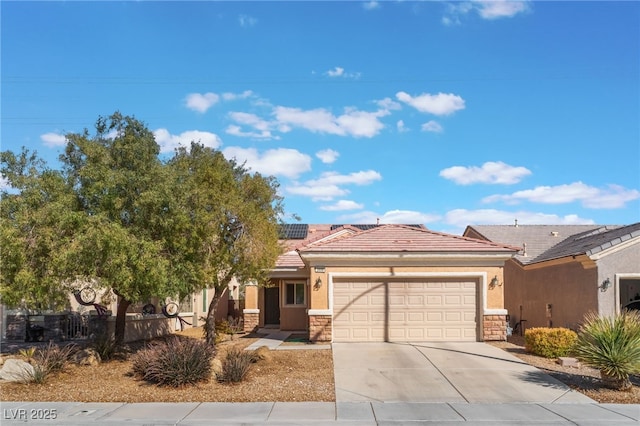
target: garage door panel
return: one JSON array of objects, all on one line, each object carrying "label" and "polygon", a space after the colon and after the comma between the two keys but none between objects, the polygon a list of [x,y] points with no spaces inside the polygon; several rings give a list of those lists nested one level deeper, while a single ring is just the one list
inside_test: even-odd
[{"label": "garage door panel", "polygon": [[476,282],[463,280],[421,281],[395,281],[387,284],[379,282],[368,282],[363,280],[351,282],[334,281],[334,312],[338,313],[334,319],[334,341],[381,341],[476,340],[477,336],[476,323]]}]

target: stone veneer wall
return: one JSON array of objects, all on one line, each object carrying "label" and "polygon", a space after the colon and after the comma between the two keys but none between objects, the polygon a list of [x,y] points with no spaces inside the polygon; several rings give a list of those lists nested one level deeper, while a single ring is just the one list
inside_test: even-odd
[{"label": "stone veneer wall", "polygon": [[483,341],[507,341],[507,324],[506,315],[485,315],[483,318]]},{"label": "stone veneer wall", "polygon": [[258,329],[259,325],[259,313],[251,313],[243,312],[243,332],[250,333]]},{"label": "stone veneer wall", "polygon": [[332,315],[309,315],[309,340],[312,342],[328,342],[332,341]]}]

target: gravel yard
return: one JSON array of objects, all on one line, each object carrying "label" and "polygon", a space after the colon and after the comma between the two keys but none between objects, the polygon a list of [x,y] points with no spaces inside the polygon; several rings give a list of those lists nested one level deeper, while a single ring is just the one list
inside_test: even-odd
[{"label": "gravel yard", "polygon": [[[301,342],[291,342],[284,345],[296,346],[296,350],[282,350],[270,351],[268,359],[261,360],[252,366],[243,382],[234,384],[220,383],[215,380],[180,389],[161,387],[136,379],[132,374],[131,362],[127,360],[117,360],[93,366],[79,366],[69,362],[62,372],[54,375],[43,385],[0,382],[0,400],[5,401],[65,401],[98,402],[252,402],[335,401],[332,351],[328,349],[300,349],[306,344]],[[524,351],[522,338],[513,335],[508,342],[492,342],[491,344],[504,350],[547,373],[578,391],[601,403],[640,404],[640,379],[636,376],[631,379],[635,386],[630,392],[620,392],[604,388],[600,384],[598,371],[585,366],[569,367],[559,365],[556,361],[529,354]],[[217,345],[217,357],[221,358],[229,347],[237,345],[245,347],[256,341],[259,336],[238,336]],[[202,333],[196,328],[182,334],[199,339]]]}]

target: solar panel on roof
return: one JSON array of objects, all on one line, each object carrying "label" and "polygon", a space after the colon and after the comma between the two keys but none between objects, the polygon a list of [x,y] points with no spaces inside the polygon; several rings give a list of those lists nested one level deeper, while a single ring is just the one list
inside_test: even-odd
[{"label": "solar panel on roof", "polygon": [[[350,226],[357,228],[361,230],[367,230],[375,228],[381,226],[378,224],[351,224]],[[342,224],[333,224],[335,225],[331,225],[331,230],[334,230],[346,225]],[[404,226],[419,228],[423,227],[422,226],[418,224],[408,224]]]},{"label": "solar panel on roof", "polygon": [[306,239],[308,232],[308,224],[283,224],[281,227],[281,239]]}]

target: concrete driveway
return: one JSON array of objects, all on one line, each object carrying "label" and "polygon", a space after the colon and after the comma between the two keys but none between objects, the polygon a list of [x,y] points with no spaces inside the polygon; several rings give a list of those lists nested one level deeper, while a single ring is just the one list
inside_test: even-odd
[{"label": "concrete driveway", "polygon": [[441,343],[333,343],[334,372],[337,402],[420,402],[505,403],[595,403],[591,399],[575,391],[548,375],[500,349],[481,342],[449,342]]}]

